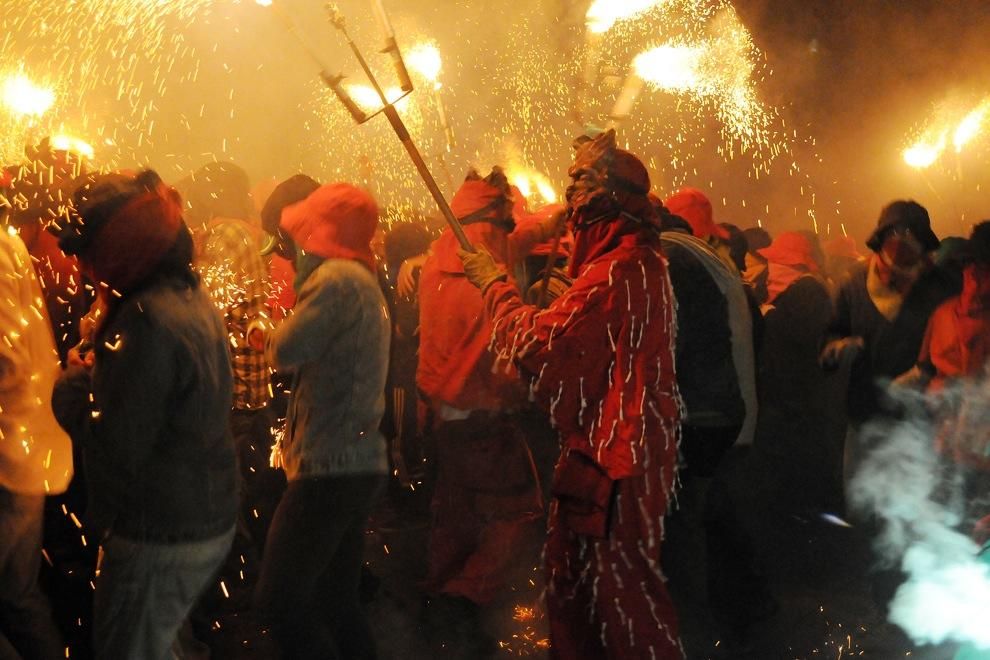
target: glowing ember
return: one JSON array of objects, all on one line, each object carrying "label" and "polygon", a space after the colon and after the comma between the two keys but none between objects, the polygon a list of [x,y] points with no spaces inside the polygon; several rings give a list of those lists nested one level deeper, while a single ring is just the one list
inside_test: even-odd
[{"label": "glowing ember", "polygon": [[15,115],[41,116],[51,108],[55,101],[55,94],[53,90],[37,85],[21,72],[7,78],[0,88],[0,96],[4,105]]},{"label": "glowing ember", "polygon": [[404,55],[406,64],[409,68],[433,83],[437,83],[442,66],[442,62],[439,50],[435,44],[427,42],[416,45]]},{"label": "glowing ember", "polygon": [[520,622],[533,620],[536,615],[534,607],[527,607],[520,605],[515,605],[514,610],[513,619]]},{"label": "glowing ember", "polygon": [[586,15],[586,24],[589,30],[594,33],[603,33],[611,29],[614,24],[620,21],[633,19],[647,12],[667,0],[595,0],[589,8]]}]

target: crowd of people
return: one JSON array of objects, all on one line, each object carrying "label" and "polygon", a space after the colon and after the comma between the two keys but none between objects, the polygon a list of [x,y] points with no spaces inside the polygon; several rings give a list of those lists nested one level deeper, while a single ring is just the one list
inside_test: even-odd
[{"label": "crowd of people", "polygon": [[[565,203],[533,210],[500,168],[470,172],[450,202],[471,247],[423,217],[406,217],[386,227],[371,193],[347,182],[322,184],[303,174],[252,186],[245,172],[231,163],[211,163],[171,186],[153,171],[88,172],[83,158],[42,143],[0,179],[0,335],[0,658],[65,658],[65,646],[39,578],[42,563],[76,562],[92,577],[92,655],[98,658],[198,657],[217,604],[209,588],[229,561],[252,568],[253,610],[284,658],[374,658],[377,642],[363,610],[365,531],[374,508],[412,485],[430,496],[430,528],[420,589],[435,611],[457,612],[476,640],[478,658],[493,652],[479,614],[503,597],[528,548],[541,548],[552,658],[682,658],[678,586],[699,583],[712,618],[732,643],[779,606],[755,559],[753,512],[774,510],[873,521],[848,505],[846,487],[871,448],[870,421],[904,416],[909,392],[930,394],[928,413],[946,422],[931,443],[942,459],[963,469],[974,530],[988,491],[988,432],[957,434],[958,399],[944,394],[985,377],[990,350],[990,222],[977,223],[967,239],[938,240],[926,209],[912,200],[887,204],[867,241],[717,223],[709,196],[694,187],[658,197],[643,162],[606,133],[576,139]],[[889,598],[897,576],[876,574],[877,597]],[[684,558],[699,549],[705,575],[687,575]]]}]

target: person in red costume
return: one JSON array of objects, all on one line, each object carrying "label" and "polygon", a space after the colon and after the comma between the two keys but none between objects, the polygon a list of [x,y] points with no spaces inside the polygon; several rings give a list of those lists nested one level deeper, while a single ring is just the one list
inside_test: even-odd
[{"label": "person in red costume", "polygon": [[676,617],[659,563],[664,521],[676,482],[676,461],[680,423],[680,400],[674,373],[675,306],[649,195],[649,175],[639,158],[616,147],[614,130],[579,144],[567,196],[575,240],[570,270],[574,285],[544,311],[524,304],[495,259],[479,247],[476,253],[460,252],[468,278],[483,291],[486,313],[494,331],[492,342],[500,360],[512,360],[531,382],[531,391],[550,414],[561,436],[561,455],[554,474],[545,558],[552,656],[560,659],[631,658],[683,658]]},{"label": "person in red costume", "polygon": [[[434,244],[420,276],[420,352],[416,379],[418,388],[427,398],[438,424],[433,432],[437,466],[426,587],[430,594],[449,597],[470,611],[492,602],[502,592],[514,565],[518,563],[520,542],[538,532],[542,503],[530,453],[514,413],[525,400],[525,387],[488,350],[492,329],[484,313],[482,297],[465,276],[454,235],[448,228]],[[495,168],[485,179],[472,170],[450,204],[471,242],[493,256],[500,265],[509,266],[534,245],[552,236],[559,221],[555,217],[514,231],[513,208],[515,194],[501,169]]]}]

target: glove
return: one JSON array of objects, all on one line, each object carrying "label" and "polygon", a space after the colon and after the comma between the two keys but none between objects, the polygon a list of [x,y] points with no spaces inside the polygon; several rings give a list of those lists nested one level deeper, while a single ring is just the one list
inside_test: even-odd
[{"label": "glove", "polygon": [[542,243],[554,239],[561,231],[566,221],[567,215],[566,209],[562,209],[540,222],[541,240],[538,242]]},{"label": "glove", "polygon": [[474,253],[458,249],[457,253],[464,265],[465,274],[470,282],[484,293],[495,281],[504,281],[508,278],[504,270],[496,264],[491,254],[483,246],[477,246]]},{"label": "glove", "polygon": [[847,337],[829,342],[824,348],[819,358],[819,362],[822,368],[831,370],[837,368],[842,362],[853,359],[859,352],[863,350],[864,342],[861,337]]}]

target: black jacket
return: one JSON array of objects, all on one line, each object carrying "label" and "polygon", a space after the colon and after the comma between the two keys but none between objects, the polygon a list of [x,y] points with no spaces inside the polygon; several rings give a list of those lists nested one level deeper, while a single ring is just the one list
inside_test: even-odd
[{"label": "black jacket", "polygon": [[702,262],[688,248],[667,239],[661,233],[661,242],[669,263],[668,270],[677,304],[677,332],[675,361],[678,386],[687,411],[685,425],[712,427],[739,427],[745,416],[745,405],[741,395],[732,353],[731,334],[728,318],[728,302]]},{"label": "black jacket", "polygon": [[867,272],[871,261],[853,267],[840,287],[826,335],[825,342],[844,337],[863,337],[864,349],[853,364],[850,376],[847,404],[850,419],[855,422],[865,421],[883,409],[883,382],[896,377],[913,367],[916,363],[929,318],[940,304],[960,291],[961,283],[958,273],[936,266],[924,273],[909,291],[896,318],[891,322],[883,316],[871,300],[867,287]]},{"label": "black jacket", "polygon": [[227,420],[232,402],[232,376],[225,328],[219,314],[202,289],[194,289],[173,280],[161,280],[117,302],[94,341],[95,365],[91,375],[81,368],[69,369],[56,385],[52,405],[59,422],[82,447],[89,490],[87,521],[99,536],[109,531],[133,540],[162,543],[204,540],[219,535],[233,526],[237,508],[235,452]]}]

